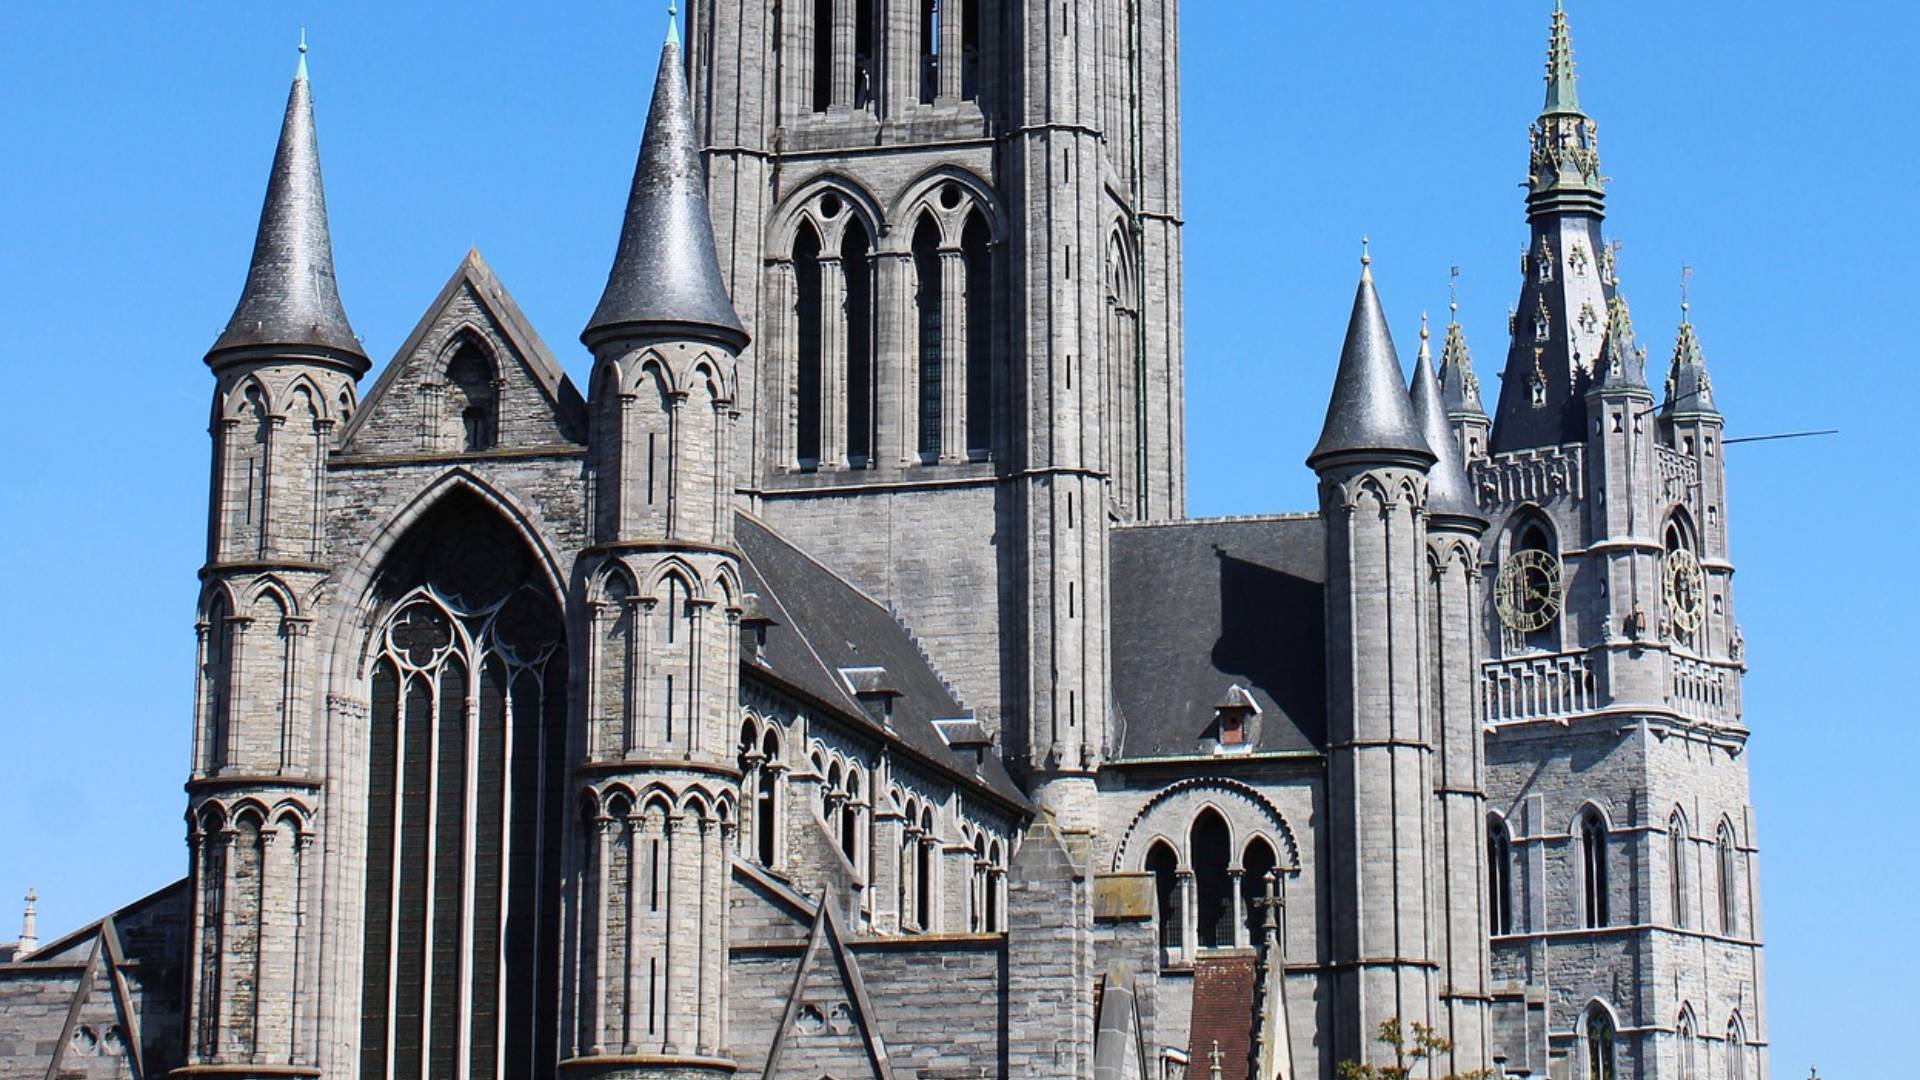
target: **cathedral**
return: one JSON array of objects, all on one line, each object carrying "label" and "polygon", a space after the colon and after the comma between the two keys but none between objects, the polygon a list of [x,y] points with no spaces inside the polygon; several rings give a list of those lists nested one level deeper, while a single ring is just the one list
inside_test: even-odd
[{"label": "cathedral", "polygon": [[1764,977],[1721,438],[1723,426],[1694,326],[1683,318],[1663,379],[1649,372],[1607,237],[1596,127],[1577,95],[1567,14],[1555,7],[1525,183],[1526,256],[1490,416],[1457,317],[1402,367],[1364,254],[1322,430],[1271,434],[1318,477],[1315,508],[1222,520],[1186,517],[1177,0],[694,0],[667,33],[605,291],[579,338],[593,366],[580,389],[477,251],[468,251],[377,377],[337,293],[304,45],[237,306],[211,350],[209,533],[200,589],[182,880],[62,937],[26,942],[0,964],[0,1071],[4,1076],[367,1080],[967,1079],[1332,1080],[1346,1063],[1394,1064],[1382,1025],[1427,1036],[1412,1075],[1605,1080],[1766,1080]]}]

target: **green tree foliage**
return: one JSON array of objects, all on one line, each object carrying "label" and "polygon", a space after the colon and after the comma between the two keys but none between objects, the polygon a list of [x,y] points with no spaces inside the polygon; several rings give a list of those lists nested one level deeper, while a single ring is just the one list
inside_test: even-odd
[{"label": "green tree foliage", "polygon": [[[1429,1059],[1451,1052],[1454,1045],[1439,1034],[1436,1029],[1416,1021],[1410,1025],[1410,1030],[1396,1017],[1381,1022],[1375,1041],[1392,1049],[1394,1061],[1393,1065],[1378,1065],[1349,1060],[1338,1063],[1337,1072],[1341,1080],[1410,1080],[1417,1075],[1426,1075],[1422,1067]],[[1482,1069],[1464,1073],[1450,1073],[1440,1080],[1489,1080],[1494,1075],[1492,1069]]]}]

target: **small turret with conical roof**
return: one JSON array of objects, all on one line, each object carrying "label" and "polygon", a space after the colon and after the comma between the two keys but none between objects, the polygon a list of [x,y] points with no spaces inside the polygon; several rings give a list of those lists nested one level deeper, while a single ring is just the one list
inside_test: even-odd
[{"label": "small turret with conical roof", "polygon": [[705,174],[696,139],[677,25],[670,19],[617,251],[603,295],[581,337],[591,349],[606,338],[626,333],[665,334],[716,340],[738,351],[748,340],[720,272],[708,207]]},{"label": "small turret with conical roof", "polygon": [[1397,809],[1432,797],[1429,768],[1433,747],[1429,725],[1408,720],[1423,713],[1427,698],[1426,635],[1428,473],[1438,459],[1420,429],[1372,279],[1370,259],[1363,255],[1363,268],[1321,437],[1307,461],[1319,476],[1320,515],[1324,525],[1327,688],[1328,820],[1333,921],[1330,953],[1335,970],[1334,1007],[1357,1019],[1334,1048],[1336,1058],[1375,1062],[1380,1052],[1360,1035],[1390,1020],[1431,1025],[1439,1022],[1433,976],[1434,911],[1428,903],[1401,903],[1396,882],[1427,881],[1433,871],[1433,839],[1424,817]]},{"label": "small turret with conical roof", "polygon": [[298,64],[288,99],[244,289],[231,317],[206,358],[214,366],[260,352],[307,352],[331,359],[349,368],[357,378],[371,366],[351,327],[338,294],[317,143],[303,33]]},{"label": "small turret with conical roof", "polygon": [[[733,728],[740,700],[739,630],[747,599],[735,546],[732,453],[737,352],[748,341],[719,272],[677,32],[669,25],[615,260],[601,302],[581,337],[596,357],[590,393],[589,473],[595,545],[582,563],[580,607],[588,611],[592,655],[632,658],[595,686],[588,733],[573,759],[578,795],[607,822],[629,812],[613,791],[661,791],[673,806],[701,805],[714,776],[736,768]],[[609,844],[587,845],[577,856],[581,878],[605,883],[582,908],[574,969],[672,971],[659,990],[661,1025],[642,1034],[627,1022],[632,999],[617,979],[587,979],[561,1026],[582,1032],[578,1061],[601,1078],[731,1076],[724,1033],[727,905],[723,895],[735,825],[690,811],[669,817],[661,849],[673,870],[655,885],[611,868]],[[623,921],[644,904],[659,914],[645,923]]]}]

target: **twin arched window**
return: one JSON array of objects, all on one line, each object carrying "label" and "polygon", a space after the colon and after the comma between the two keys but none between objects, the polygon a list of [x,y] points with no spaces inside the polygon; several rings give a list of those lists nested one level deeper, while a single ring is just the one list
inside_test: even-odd
[{"label": "twin arched window", "polygon": [[1596,1004],[1590,1008],[1583,1031],[1586,1047],[1586,1080],[1617,1080],[1617,1031],[1611,1016],[1605,1009]]},{"label": "twin arched window", "polygon": [[1171,950],[1184,949],[1189,931],[1197,948],[1221,948],[1258,943],[1266,917],[1261,905],[1268,897],[1269,878],[1279,869],[1277,855],[1271,844],[1261,836],[1250,837],[1235,868],[1231,834],[1224,817],[1210,807],[1199,812],[1188,832],[1190,863],[1183,874],[1179,855],[1168,841],[1158,840],[1150,848],[1142,867],[1153,876],[1162,947]]},{"label": "twin arched window", "polygon": [[[877,14],[878,0],[814,0],[810,6],[812,58],[808,99],[812,111],[871,110],[882,97],[888,76],[880,61],[881,56],[917,57],[918,67],[910,84],[919,103],[931,104],[974,99],[978,94],[981,47],[981,5],[988,0],[919,0],[911,43],[901,40],[894,47],[880,48],[880,35],[889,32]],[[852,22],[848,28],[839,18]]]},{"label": "twin arched window", "polygon": [[1497,817],[1489,817],[1487,829],[1488,878],[1489,887],[1488,908],[1490,934],[1495,935],[1511,934],[1513,930],[1513,904],[1511,835],[1505,822]]}]

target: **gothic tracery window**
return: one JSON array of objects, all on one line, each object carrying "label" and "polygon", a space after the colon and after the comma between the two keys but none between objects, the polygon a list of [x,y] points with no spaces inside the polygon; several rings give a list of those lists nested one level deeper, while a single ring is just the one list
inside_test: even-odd
[{"label": "gothic tracery window", "polygon": [[464,1074],[489,1080],[537,1073],[557,1056],[559,917],[549,898],[559,894],[567,665],[559,605],[542,584],[527,547],[493,511],[471,496],[453,495],[416,526],[390,557],[376,588],[390,612],[376,633],[371,661],[360,1076],[373,1080]]},{"label": "gothic tracery window", "polygon": [[1590,1008],[1584,1028],[1586,1051],[1586,1080],[1616,1080],[1616,1030],[1612,1018],[1603,1008],[1596,1005]]}]

